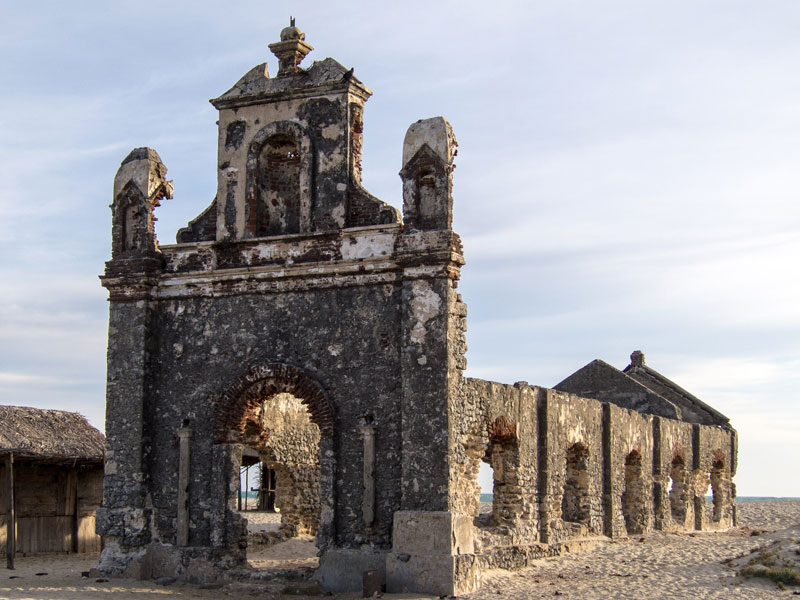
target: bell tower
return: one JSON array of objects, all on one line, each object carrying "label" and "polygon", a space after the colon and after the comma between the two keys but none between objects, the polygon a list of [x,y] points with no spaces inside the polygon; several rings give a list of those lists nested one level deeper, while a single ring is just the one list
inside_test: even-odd
[{"label": "bell tower", "polygon": [[178,234],[178,242],[221,241],[331,231],[357,226],[400,223],[397,210],[368,193],[360,183],[363,112],[364,104],[372,93],[354,74],[332,58],[315,62],[306,70],[299,65],[312,48],[292,19],[290,25],[281,31],[280,41],[268,45],[279,62],[278,75],[270,78],[266,62],[254,67],[229,90],[211,102],[219,111],[218,164],[218,189],[214,205]]}]

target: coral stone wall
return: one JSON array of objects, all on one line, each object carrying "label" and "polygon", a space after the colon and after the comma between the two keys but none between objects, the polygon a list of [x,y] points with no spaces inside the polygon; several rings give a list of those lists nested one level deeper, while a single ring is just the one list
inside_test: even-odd
[{"label": "coral stone wall", "polygon": [[[194,430],[191,471],[200,474],[211,469],[216,405],[209,400],[222,395],[250,366],[277,362],[300,366],[329,391],[337,410],[332,430],[336,432],[336,500],[339,508],[335,516],[336,543],[345,545],[363,543],[390,544],[392,513],[399,508],[400,446],[399,414],[390,407],[398,404],[397,345],[384,343],[393,337],[399,322],[398,301],[392,298],[400,292],[390,284],[261,295],[241,295],[218,298],[188,298],[160,302],[158,360],[151,374],[153,387],[158,390],[157,425],[152,427],[151,488],[155,525],[154,532],[166,542],[174,539],[177,449],[173,441],[177,430],[186,418]],[[358,522],[348,516],[360,513],[362,477],[359,416],[373,412],[381,431],[376,443],[383,457],[374,528],[365,536]],[[221,492],[213,480],[194,476],[190,485],[190,544],[210,545],[213,525],[203,514],[211,511]],[[371,333],[353,340],[352,332],[366,330]],[[290,335],[290,331],[303,331],[303,336]],[[376,405],[386,406],[386,410],[376,412]]]},{"label": "coral stone wall", "polygon": [[315,534],[319,523],[320,497],[319,473],[320,431],[318,426],[312,422],[308,411],[300,400],[289,394],[279,394],[264,402],[259,418],[266,435],[265,446],[257,448],[267,466],[276,471],[276,506],[281,512],[281,530],[287,535]]},{"label": "coral stone wall", "polygon": [[[601,403],[560,392],[549,390],[546,396],[546,446],[548,485],[542,499],[541,511],[543,540],[552,543],[577,535],[598,535],[603,533],[603,477],[602,410]],[[568,481],[568,475],[576,476],[575,470],[568,471],[568,460],[574,457],[577,444],[583,448],[581,486],[577,487],[573,478]],[[579,512],[581,519],[572,521],[563,518],[576,518]],[[563,508],[569,508],[570,512],[564,516]],[[565,490],[569,501],[564,502]],[[581,507],[575,511],[575,504]]]},{"label": "coral stone wall", "polygon": [[656,433],[655,450],[659,458],[654,466],[657,472],[654,476],[657,483],[655,497],[658,502],[655,511],[655,527],[666,530],[694,528],[694,504],[692,424],[665,419],[654,419]]},{"label": "coral stone wall", "polygon": [[[465,512],[473,509],[469,495],[476,499],[478,466],[482,460],[492,465],[494,498],[492,514],[478,515],[471,511],[477,528],[476,551],[485,568],[518,568],[559,549],[561,544],[570,540],[600,535],[619,537],[643,535],[652,530],[712,529],[732,526],[734,509],[731,465],[735,465],[736,433],[730,429],[692,424],[641,413],[613,404],[519,383],[512,386],[470,378],[463,383],[464,405],[473,407],[469,421],[471,429],[462,436],[467,460],[458,483]],[[716,502],[705,504],[705,490],[713,488]]]},{"label": "coral stone wall", "polygon": [[606,475],[608,482],[606,486],[607,501],[610,512],[606,510],[606,533],[612,536],[638,535],[648,532],[653,526],[653,435],[652,416],[646,415],[611,404],[607,404],[603,406],[606,412],[607,450],[610,470]]},{"label": "coral stone wall", "polygon": [[[696,424],[693,428],[694,448],[694,456],[693,473],[694,481],[695,529],[724,529],[735,525],[734,505],[735,489],[732,479],[735,472],[736,435],[716,427]],[[712,496],[712,502],[707,505],[705,497],[709,492]]]}]

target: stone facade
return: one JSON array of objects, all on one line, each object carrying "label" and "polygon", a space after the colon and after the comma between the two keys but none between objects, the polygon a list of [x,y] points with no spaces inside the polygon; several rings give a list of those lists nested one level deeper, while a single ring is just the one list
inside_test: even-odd
[{"label": "stone facade", "polygon": [[[270,47],[279,59],[279,74],[271,79],[262,63],[212,103],[219,109],[218,186],[215,201],[178,234],[177,245],[157,245],[153,209],[173,191],[162,162],[153,149],[137,148],[122,163],[114,185],[112,256],[101,279],[110,296],[107,403],[107,467],[98,530],[105,538],[100,568],[108,574],[143,577],[174,576],[194,582],[216,579],[245,564],[246,528],[234,502],[243,447],[254,448],[275,465],[285,465],[291,498],[283,498],[295,531],[315,531],[321,559],[315,577],[330,590],[360,589],[364,570],[379,571],[389,589],[456,595],[478,588],[483,567],[521,567],[531,558],[558,552],[569,541],[594,536],[639,535],[653,528],[729,526],[732,522],[735,434],[728,428],[684,422],[521,382],[512,386],[464,378],[466,307],[456,289],[463,258],[459,237],[452,229],[452,174],[457,143],[450,125],[441,117],[418,121],[407,130],[402,157],[403,214],[367,193],[360,180],[364,103],[372,93],[348,70],[329,57],[305,70],[298,64],[312,48],[292,23]],[[489,518],[479,516],[478,470],[482,460],[494,466],[495,506]],[[700,496],[706,483],[715,485],[716,508],[709,515]],[[281,437],[282,426],[293,419],[303,433]],[[681,480],[675,493],[667,489],[672,472]],[[673,467],[673,454],[684,459],[682,476]],[[300,453],[310,457],[306,465],[292,458]]]}]

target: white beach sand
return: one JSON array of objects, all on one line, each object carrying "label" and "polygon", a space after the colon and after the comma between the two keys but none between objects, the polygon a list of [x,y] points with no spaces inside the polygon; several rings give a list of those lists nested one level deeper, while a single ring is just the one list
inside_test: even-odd
[{"label": "white beach sand", "polygon": [[[788,598],[800,588],[781,590],[773,582],[736,578],[734,568],[740,568],[747,558],[740,558],[729,566],[721,561],[746,555],[777,540],[800,540],[800,501],[741,502],[737,507],[740,528],[724,533],[668,534],[654,533],[640,539],[601,542],[592,551],[537,561],[534,566],[518,572],[496,571],[485,574],[482,590],[463,597],[470,600],[505,598],[560,598],[565,600],[648,599],[753,599]],[[304,582],[273,580],[262,583],[231,583],[210,590],[199,586],[123,580],[98,581],[80,575],[96,565],[97,555],[17,557],[17,569],[0,571],[0,599],[67,600],[133,598],[141,599],[254,597],[263,598],[301,598],[310,596],[281,594],[287,586],[303,587]],[[294,540],[250,553],[251,563],[261,569],[312,567],[316,562],[313,541],[309,538]],[[274,528],[276,515],[251,515],[251,530]],[[412,594],[383,594],[384,598],[397,600],[438,597]],[[360,593],[333,595],[340,600],[360,598]]]}]

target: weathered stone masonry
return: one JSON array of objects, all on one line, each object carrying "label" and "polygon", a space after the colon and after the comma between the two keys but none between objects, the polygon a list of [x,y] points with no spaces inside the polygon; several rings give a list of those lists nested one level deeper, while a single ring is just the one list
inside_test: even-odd
[{"label": "weathered stone masonry", "polygon": [[[246,529],[235,502],[242,451],[248,445],[277,463],[298,450],[278,433],[275,406],[289,396],[302,402],[317,432],[296,447],[318,447],[313,475],[295,477],[296,490],[307,484],[288,523],[298,531],[316,530],[321,564],[314,577],[333,590],[359,589],[364,570],[379,570],[389,589],[455,594],[478,588],[483,567],[520,567],[532,558],[558,552],[565,542],[593,536],[638,535],[652,529],[725,527],[732,525],[736,437],[725,421],[702,421],[706,413],[661,400],[667,391],[633,389],[633,373],[604,397],[560,391],[464,378],[466,307],[456,289],[464,255],[459,238],[452,230],[452,173],[457,144],[450,125],[440,117],[412,123],[405,137],[402,162],[403,216],[360,186],[363,107],[371,92],[348,70],[329,57],[305,70],[298,65],[312,47],[292,24],[271,47],[281,64],[275,78],[260,64],[212,104],[219,109],[218,188],[213,203],[178,234],[178,244],[159,246],[154,233],[154,208],[173,193],[163,164],[153,149],[137,148],[124,160],[116,176],[112,209],[112,256],[101,279],[110,296],[107,402],[107,457],[103,507],[98,513],[98,529],[105,541],[100,568],[111,574],[141,577],[176,576],[189,581],[208,581],[245,564]],[[492,515],[479,517],[478,468],[482,460],[493,465],[496,501]],[[711,484],[716,506],[709,515],[703,497]]]}]

